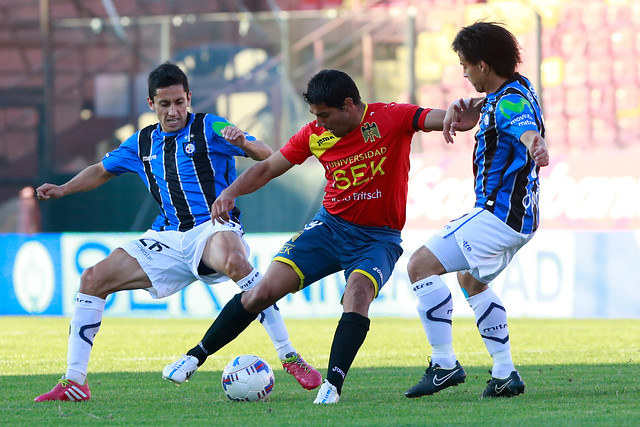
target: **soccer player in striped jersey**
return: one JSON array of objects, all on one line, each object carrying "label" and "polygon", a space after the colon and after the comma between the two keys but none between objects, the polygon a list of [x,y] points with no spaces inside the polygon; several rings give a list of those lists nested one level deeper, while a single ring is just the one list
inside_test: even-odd
[{"label": "soccer player in striped jersey", "polygon": [[310,79],[304,97],[315,119],[292,136],[284,147],[266,160],[252,166],[239,176],[237,180],[219,195],[212,207],[212,217],[223,223],[229,220],[229,212],[237,196],[253,192],[313,155],[324,166],[326,183],[322,207],[312,220],[286,243],[275,257],[261,282],[250,290],[238,294],[225,306],[200,343],[191,350],[203,357],[216,351],[231,341],[255,319],[259,312],[288,294],[304,288],[332,273],[344,271],[346,286],[342,300],[344,311],[336,329],[330,354],[326,380],[320,388],[314,404],[333,404],[339,401],[345,378],[369,330],[368,308],[388,279],[401,252],[401,230],[405,224],[410,149],[413,135],[419,131],[442,130],[445,111],[398,103],[364,103],[354,82],[347,74],[336,70],[323,70]]},{"label": "soccer player in striped jersey", "polygon": [[[236,177],[234,156],[246,156],[258,161],[269,157],[273,152],[267,145],[232,125],[226,119],[210,114],[188,112],[191,98],[187,76],[177,65],[165,62],[152,71],[148,76],[149,108],[156,113],[159,122],[137,132],[97,163],[88,167],[63,185],[43,184],[36,190],[39,200],[55,199],[71,194],[91,190],[124,173],[138,173],[159,206],[160,212],[152,227],[138,239],[116,249],[102,261],[83,272],[70,324],[66,374],[51,391],[38,397],[36,401],[60,400],[81,401],[91,397],[87,380],[87,369],[94,338],[100,327],[107,295],[124,290],[145,289],[155,298],[162,298],[176,293],[197,280],[209,285],[232,279],[242,290],[251,289],[263,276],[247,261],[249,248],[244,239],[239,210],[232,205],[226,222],[211,221],[210,208],[215,199]],[[322,380],[319,372],[304,362],[290,342],[288,332],[276,305],[261,311],[261,321],[273,342],[285,368],[306,388],[316,388]],[[201,364],[197,358],[186,355],[177,362],[166,367],[162,377],[179,384],[187,380]]]},{"label": "soccer player in striped jersey", "polygon": [[515,71],[520,61],[519,46],[514,36],[502,26],[487,22],[478,22],[460,30],[451,45],[459,57],[465,76],[486,97],[455,101],[448,109],[443,128],[446,141],[452,143],[456,130],[467,130],[479,123],[473,156],[474,186],[476,197],[475,207],[468,213],[445,226],[412,255],[407,268],[413,289],[418,301],[417,309],[432,350],[429,364],[422,379],[405,393],[408,398],[429,395],[465,381],[466,374],[455,356],[452,344],[452,300],[450,291],[440,276],[455,271],[463,293],[474,312],[478,329],[493,362],[491,375],[482,397],[509,397],[524,393],[525,384],[512,362],[506,312],[503,303],[488,285],[507,265],[519,249],[532,238],[538,227],[539,168],[549,164],[549,155],[544,141],[545,130],[540,106],[532,83]]}]

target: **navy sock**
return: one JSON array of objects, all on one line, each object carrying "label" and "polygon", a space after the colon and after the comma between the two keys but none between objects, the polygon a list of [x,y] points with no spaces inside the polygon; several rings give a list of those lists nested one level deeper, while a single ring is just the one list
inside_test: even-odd
[{"label": "navy sock", "polygon": [[201,342],[196,346],[187,352],[187,355],[196,357],[199,361],[198,366],[202,365],[208,356],[214,353],[227,344],[232,341],[244,330],[249,326],[251,322],[257,318],[258,313],[250,313],[245,310],[241,302],[241,298],[242,292],[234,296],[225,306],[205,334]]},{"label": "navy sock", "polygon": [[330,355],[327,375],[326,379],[337,388],[338,394],[340,394],[344,380],[350,367],[366,337],[370,323],[370,319],[355,312],[343,313],[338,325],[335,333]]}]

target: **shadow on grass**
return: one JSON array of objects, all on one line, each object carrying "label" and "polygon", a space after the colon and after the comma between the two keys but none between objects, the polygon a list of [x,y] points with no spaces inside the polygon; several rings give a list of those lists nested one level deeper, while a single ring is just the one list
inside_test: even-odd
[{"label": "shadow on grass", "polygon": [[402,425],[485,425],[505,422],[521,425],[640,425],[638,398],[640,390],[639,365],[630,363],[607,365],[570,365],[562,367],[556,365],[520,366],[519,370],[527,386],[525,394],[512,399],[479,399],[489,377],[486,367],[467,367],[466,383],[445,390],[435,395],[414,399],[405,398],[403,392],[421,378],[424,367],[355,368],[350,371],[339,404],[329,406],[312,405],[316,392],[303,390],[293,378],[282,371],[277,371],[274,391],[267,402],[249,403],[230,402],[225,396],[220,385],[221,371],[204,371],[196,373],[190,382],[179,386],[161,379],[158,372],[93,373],[88,377],[93,399],[87,402],[33,402],[34,397],[49,390],[58,380],[53,375],[0,376],[0,389],[4,391],[0,409],[1,425],[60,425],[64,424],[175,425],[189,423],[199,425]]}]

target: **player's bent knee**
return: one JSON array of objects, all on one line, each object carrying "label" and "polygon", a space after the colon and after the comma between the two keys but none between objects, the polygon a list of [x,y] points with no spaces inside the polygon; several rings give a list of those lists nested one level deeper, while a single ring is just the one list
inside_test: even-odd
[{"label": "player's bent knee", "polygon": [[429,276],[424,276],[429,273],[426,270],[424,265],[421,261],[420,257],[414,253],[411,257],[407,265],[407,272],[409,276],[411,283],[413,283],[423,278]]},{"label": "player's bent knee", "polygon": [[275,303],[283,296],[279,290],[261,282],[259,284],[244,293],[242,300],[243,305],[248,312],[255,312],[262,311]]},{"label": "player's bent knee", "polygon": [[80,276],[80,287],[79,291],[84,294],[95,296],[101,298],[105,298],[110,294],[118,290],[114,285],[113,281],[101,274],[100,269],[96,266],[88,268],[82,272],[82,276]]},{"label": "player's bent knee", "polygon": [[88,295],[96,296],[104,298],[110,293],[106,281],[101,276],[98,269],[94,266],[84,270],[81,276],[79,292]]},{"label": "player's bent knee", "polygon": [[224,274],[231,278],[232,280],[237,281],[245,277],[250,274],[253,269],[252,265],[248,261],[244,255],[238,252],[230,252],[225,261],[224,267],[225,269]]},{"label": "player's bent knee", "polygon": [[413,283],[433,275],[440,275],[446,273],[446,271],[439,261],[427,248],[423,246],[413,253],[407,265],[407,270],[411,283]]}]

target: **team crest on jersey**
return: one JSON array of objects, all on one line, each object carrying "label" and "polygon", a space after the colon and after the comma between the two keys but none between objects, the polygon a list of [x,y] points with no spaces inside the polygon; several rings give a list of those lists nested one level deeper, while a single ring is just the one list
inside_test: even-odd
[{"label": "team crest on jersey", "polygon": [[187,141],[183,143],[183,150],[186,156],[191,157],[193,157],[194,154],[196,149],[194,142],[190,141]]},{"label": "team crest on jersey", "polygon": [[376,123],[366,123],[361,127],[361,131],[363,136],[364,142],[374,142],[376,138],[381,138],[379,130]]}]

